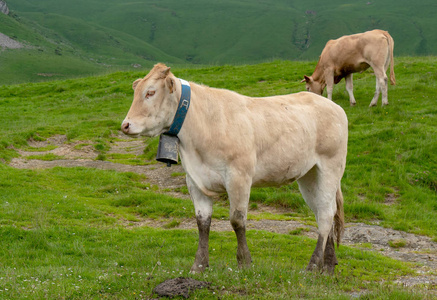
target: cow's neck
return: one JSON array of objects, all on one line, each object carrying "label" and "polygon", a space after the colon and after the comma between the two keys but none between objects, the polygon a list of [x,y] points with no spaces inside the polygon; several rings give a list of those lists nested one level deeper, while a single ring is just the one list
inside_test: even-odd
[{"label": "cow's neck", "polygon": [[228,113],[240,110],[243,104],[239,101],[244,101],[244,96],[235,96],[233,91],[211,88],[193,83],[191,81],[191,104],[184,123],[178,136],[180,140],[180,151],[182,160],[184,152],[194,156],[194,152],[202,160],[207,156],[211,156],[213,152],[220,151],[223,141],[229,133],[227,130],[232,130],[232,126],[230,126]]},{"label": "cow's neck", "polygon": [[325,71],[321,66],[320,59],[312,75],[311,76],[313,80],[322,84],[326,83],[325,82],[325,76],[324,71]]},{"label": "cow's neck", "polygon": [[216,95],[211,95],[215,89],[208,90],[210,88],[191,83],[191,101],[189,110],[186,116],[185,121],[178,136],[180,141],[179,146],[179,152],[182,165],[185,171],[195,183],[205,194],[209,193],[207,188],[202,185],[202,177],[211,175],[208,170],[210,165],[214,165],[217,156],[220,156],[220,152],[223,134],[226,134],[226,126],[224,120],[225,115],[223,105],[225,101]]},{"label": "cow's neck", "polygon": [[176,111],[175,116],[171,125],[170,126],[169,130],[164,134],[168,135],[173,136],[178,136],[178,134],[183,124],[190,105],[191,91],[190,84],[186,81],[182,79],[179,79],[181,84],[181,94],[177,110]]},{"label": "cow's neck", "polygon": [[178,136],[181,142],[181,146],[183,147],[186,145],[195,143],[197,140],[201,140],[206,141],[210,135],[208,133],[211,129],[211,123],[214,119],[213,111],[213,107],[216,103],[212,102],[208,102],[206,99],[199,96],[199,91],[200,91],[206,88],[194,83],[190,83],[191,85],[191,101],[189,110],[186,116],[185,121]]}]

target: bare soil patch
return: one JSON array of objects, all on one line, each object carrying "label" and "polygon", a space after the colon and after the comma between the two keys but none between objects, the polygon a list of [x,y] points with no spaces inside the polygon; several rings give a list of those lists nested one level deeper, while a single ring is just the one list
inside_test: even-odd
[{"label": "bare soil patch", "polygon": [[[34,150],[43,149],[51,145],[56,147],[54,149],[42,151],[29,151],[17,150],[21,157],[13,159],[10,163],[12,167],[23,169],[39,169],[52,168],[57,166],[66,167],[84,167],[108,170],[115,170],[121,172],[133,172],[146,175],[148,182],[159,187],[160,192],[170,194],[175,197],[188,198],[190,196],[174,190],[185,186],[185,176],[170,176],[174,173],[184,173],[183,168],[179,165],[174,165],[170,168],[158,163],[144,166],[127,165],[105,161],[96,160],[98,154],[95,150],[91,142],[68,142],[65,136],[58,135],[43,141],[29,141],[29,146]],[[415,263],[419,265],[416,269],[420,276],[398,278],[397,283],[408,286],[419,284],[425,285],[435,290],[437,283],[437,243],[433,242],[429,237],[416,235],[378,226],[361,223],[347,223],[342,243],[367,251],[372,251],[402,261]],[[264,220],[248,220],[248,229],[261,230],[284,234],[288,234],[297,229],[303,229],[298,233],[315,239],[317,235],[317,228],[298,221],[285,221],[262,219]],[[128,153],[137,155],[141,154],[145,143],[139,139],[124,138],[119,135],[119,141],[112,144],[108,153]],[[167,222],[145,219],[139,222],[130,222],[119,220],[128,227],[145,226],[164,227]],[[213,220],[210,230],[221,231],[233,231],[228,220]],[[52,153],[64,158],[59,160],[47,161],[25,158],[31,155]],[[274,213],[285,213],[286,210],[258,205],[257,210],[251,210],[249,214],[256,214],[267,210]],[[197,225],[193,214],[193,218],[182,221],[177,228],[184,229],[197,229]],[[391,205],[396,201],[396,195],[387,195],[386,204]],[[392,246],[400,241],[398,248]]]},{"label": "bare soil patch", "polygon": [[211,282],[200,281],[190,278],[177,277],[179,278],[169,279],[163,282],[154,288],[153,291],[155,293],[160,297],[167,297],[172,298],[177,296],[181,296],[188,299],[190,293],[196,289],[200,289],[211,285]]}]

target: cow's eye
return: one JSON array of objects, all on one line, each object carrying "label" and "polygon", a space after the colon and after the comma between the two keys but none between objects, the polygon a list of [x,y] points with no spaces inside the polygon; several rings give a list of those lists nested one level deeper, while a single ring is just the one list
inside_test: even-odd
[{"label": "cow's eye", "polygon": [[150,98],[151,97],[155,94],[155,91],[151,91],[153,90],[149,91],[146,93],[146,99]]}]

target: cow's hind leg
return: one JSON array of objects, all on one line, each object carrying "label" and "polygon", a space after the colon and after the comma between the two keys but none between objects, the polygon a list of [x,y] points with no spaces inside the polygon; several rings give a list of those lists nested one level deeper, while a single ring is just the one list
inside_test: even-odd
[{"label": "cow's hind leg", "polygon": [[332,229],[328,237],[324,253],[324,269],[327,273],[331,275],[334,273],[335,267],[337,264],[338,266],[338,261],[335,254],[334,237],[333,231]]},{"label": "cow's hind leg", "polygon": [[377,77],[376,82],[375,93],[373,98],[369,106],[369,107],[376,106],[379,98],[380,92],[380,83]]},{"label": "cow's hind leg", "polygon": [[252,260],[246,239],[246,230],[247,212],[250,193],[251,181],[248,176],[246,179],[244,176],[239,176],[233,178],[228,185],[227,190],[230,203],[230,222],[236,234],[238,246],[237,247],[237,260],[239,267],[245,267],[250,266]]},{"label": "cow's hind leg", "polygon": [[191,178],[187,174],[187,184],[190,194],[192,200],[194,205],[199,235],[199,241],[194,263],[191,268],[190,272],[192,273],[203,272],[207,266],[209,268],[209,235],[211,222],[212,210],[212,199],[201,192],[194,183]]},{"label": "cow's hind leg", "polygon": [[377,105],[378,99],[381,92],[382,95],[382,105],[388,105],[388,79],[386,74],[385,73],[383,68],[373,67],[374,73],[376,77],[376,87],[374,96],[369,106],[371,107]]},{"label": "cow's hind leg", "polygon": [[339,246],[341,238],[343,234],[344,230],[344,222],[343,201],[343,197],[340,182],[337,190],[335,198],[336,204],[336,213],[334,217],[334,225],[331,230],[329,235],[325,249],[324,256],[324,268],[331,276],[334,272],[335,266],[339,264],[335,254],[334,239],[334,234],[337,240],[337,247]]},{"label": "cow's hind leg", "polygon": [[328,174],[321,171],[318,166],[314,166],[306,175],[298,180],[299,188],[307,204],[308,204],[315,214],[318,227],[318,238],[316,246],[309,263],[307,267],[307,271],[318,270],[323,271],[325,265],[325,258],[329,259],[326,262],[329,265],[328,270],[332,269],[332,273],[336,265],[335,251],[333,244],[333,238],[332,234],[334,216],[335,216],[337,208],[336,201],[336,192],[339,186],[339,178],[327,178]]},{"label": "cow's hind leg", "polygon": [[382,96],[382,106],[388,105],[388,79],[385,73],[384,73],[382,78],[380,80],[380,85]]}]

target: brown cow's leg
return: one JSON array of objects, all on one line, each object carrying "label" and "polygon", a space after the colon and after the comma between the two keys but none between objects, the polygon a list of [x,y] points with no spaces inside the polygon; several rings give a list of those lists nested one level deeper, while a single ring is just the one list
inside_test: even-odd
[{"label": "brown cow's leg", "polygon": [[351,106],[355,106],[356,105],[356,101],[354,97],[353,90],[353,74],[351,73],[345,77],[345,82],[346,82],[345,86],[350,98],[350,104]]},{"label": "brown cow's leg", "polygon": [[380,80],[380,84],[382,95],[382,105],[388,105],[388,79],[386,75],[384,74],[383,78],[384,79]]},{"label": "brown cow's leg", "polygon": [[326,86],[327,94],[327,98],[331,100],[332,100],[332,97],[334,85],[334,72],[330,69],[327,70],[326,69],[324,73]]},{"label": "brown cow's leg", "polygon": [[335,266],[339,264],[336,257],[335,252],[334,240],[332,230],[330,234],[331,235],[329,235],[325,249],[324,256],[324,268],[330,276],[334,274]]},{"label": "brown cow's leg", "polygon": [[379,67],[375,66],[372,66],[376,79],[376,84],[375,93],[373,98],[369,106],[376,106],[378,101],[379,96],[382,92],[382,105],[388,105],[387,91],[388,87],[388,80],[386,75],[383,69]]}]

